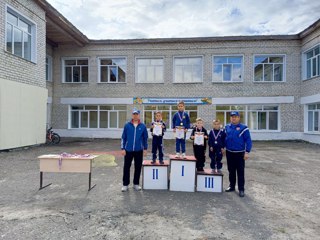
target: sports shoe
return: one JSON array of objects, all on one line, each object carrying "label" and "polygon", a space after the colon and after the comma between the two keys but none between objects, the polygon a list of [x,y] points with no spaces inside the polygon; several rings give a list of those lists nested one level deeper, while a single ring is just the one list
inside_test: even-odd
[{"label": "sports shoe", "polygon": [[164,161],[162,160],[159,161],[160,164],[164,164]]},{"label": "sports shoe", "polygon": [[128,191],[128,186],[122,186],[121,191],[124,192]]},{"label": "sports shoe", "polygon": [[156,160],[152,160],[151,163],[151,164],[155,164],[156,162]]},{"label": "sports shoe", "polygon": [[182,153],[182,158],[186,159],[186,154],[184,153]]},{"label": "sports shoe", "polygon": [[141,190],[141,187],[139,185],[135,185],[133,186],[134,190],[139,191]]},{"label": "sports shoe", "polygon": [[226,192],[231,192],[235,191],[235,188],[233,188],[229,186],[225,191]]},{"label": "sports shoe", "polygon": [[177,152],[175,156],[175,158],[179,158],[180,157],[180,153]]},{"label": "sports shoe", "polygon": [[240,190],[239,192],[239,196],[242,197],[244,197],[245,196],[244,191]]}]

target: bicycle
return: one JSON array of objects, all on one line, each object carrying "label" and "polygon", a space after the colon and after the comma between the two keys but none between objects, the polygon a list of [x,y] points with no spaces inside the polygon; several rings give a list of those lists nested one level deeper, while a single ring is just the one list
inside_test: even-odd
[{"label": "bicycle", "polygon": [[60,143],[61,138],[60,137],[57,133],[53,132],[52,127],[48,128],[50,129],[47,129],[46,139],[46,143],[49,144],[56,144]]}]

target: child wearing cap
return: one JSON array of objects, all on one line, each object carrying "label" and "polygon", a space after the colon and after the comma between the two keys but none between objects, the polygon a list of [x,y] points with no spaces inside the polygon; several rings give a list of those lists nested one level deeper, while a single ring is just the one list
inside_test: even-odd
[{"label": "child wearing cap", "polygon": [[191,136],[189,138],[193,140],[193,147],[194,155],[196,159],[196,165],[197,171],[204,171],[205,161],[205,157],[206,147],[208,136],[207,130],[203,127],[203,121],[201,118],[197,118],[196,121],[196,125],[192,130]]},{"label": "child wearing cap", "polygon": [[224,129],[221,129],[221,124],[219,119],[215,119],[217,120],[213,120],[213,128],[214,129],[210,130],[208,143],[209,147],[209,156],[211,160],[210,166],[213,172],[218,173],[216,172],[221,173],[221,171],[223,164],[221,163],[223,156],[225,145],[225,133]]},{"label": "child wearing cap", "polygon": [[[181,100],[178,104],[178,112],[175,113],[172,119],[172,124],[173,132],[176,133],[176,158],[180,158],[180,146],[181,148],[182,154],[182,158],[185,158],[185,154],[186,150],[185,146],[186,140],[186,134],[190,125],[190,119],[188,114],[184,111],[185,109],[185,103]],[[177,137],[177,132],[180,131],[184,131],[184,133],[182,137],[181,136]]]},{"label": "child wearing cap", "polygon": [[150,130],[152,137],[152,162],[150,163],[154,164],[156,161],[157,155],[157,151],[159,151],[159,163],[161,164],[165,163],[163,161],[163,139],[164,133],[166,130],[166,126],[164,122],[162,120],[162,113],[159,111],[157,111],[155,115],[155,121],[153,122],[151,127]]}]

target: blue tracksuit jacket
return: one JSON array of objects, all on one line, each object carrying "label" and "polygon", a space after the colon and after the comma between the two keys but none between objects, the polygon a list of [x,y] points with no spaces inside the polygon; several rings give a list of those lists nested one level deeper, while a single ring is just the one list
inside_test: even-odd
[{"label": "blue tracksuit jacket", "polygon": [[136,128],[132,122],[127,122],[124,127],[122,136],[121,141],[121,149],[124,150],[124,149],[129,152],[147,150],[148,146],[147,140],[148,138],[148,134],[146,126],[143,123],[139,122]]},{"label": "blue tracksuit jacket", "polygon": [[230,123],[230,124],[226,125],[225,130],[226,134],[226,138],[225,142],[226,150],[233,152],[250,152],[252,147],[252,143],[250,134],[249,129],[247,126],[240,123],[236,125]]}]

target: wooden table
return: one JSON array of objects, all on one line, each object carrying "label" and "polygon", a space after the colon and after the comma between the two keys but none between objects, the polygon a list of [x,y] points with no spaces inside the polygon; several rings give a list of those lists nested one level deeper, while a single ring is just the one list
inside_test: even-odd
[{"label": "wooden table", "polygon": [[54,154],[48,155],[42,155],[38,157],[40,164],[40,186],[39,190],[51,185],[51,183],[43,187],[43,172],[64,173],[89,173],[89,187],[88,191],[95,187],[95,185],[91,187],[91,178],[92,166],[92,162],[98,155],[91,155],[85,154],[81,155],[73,154],[60,154],[62,155]]}]

